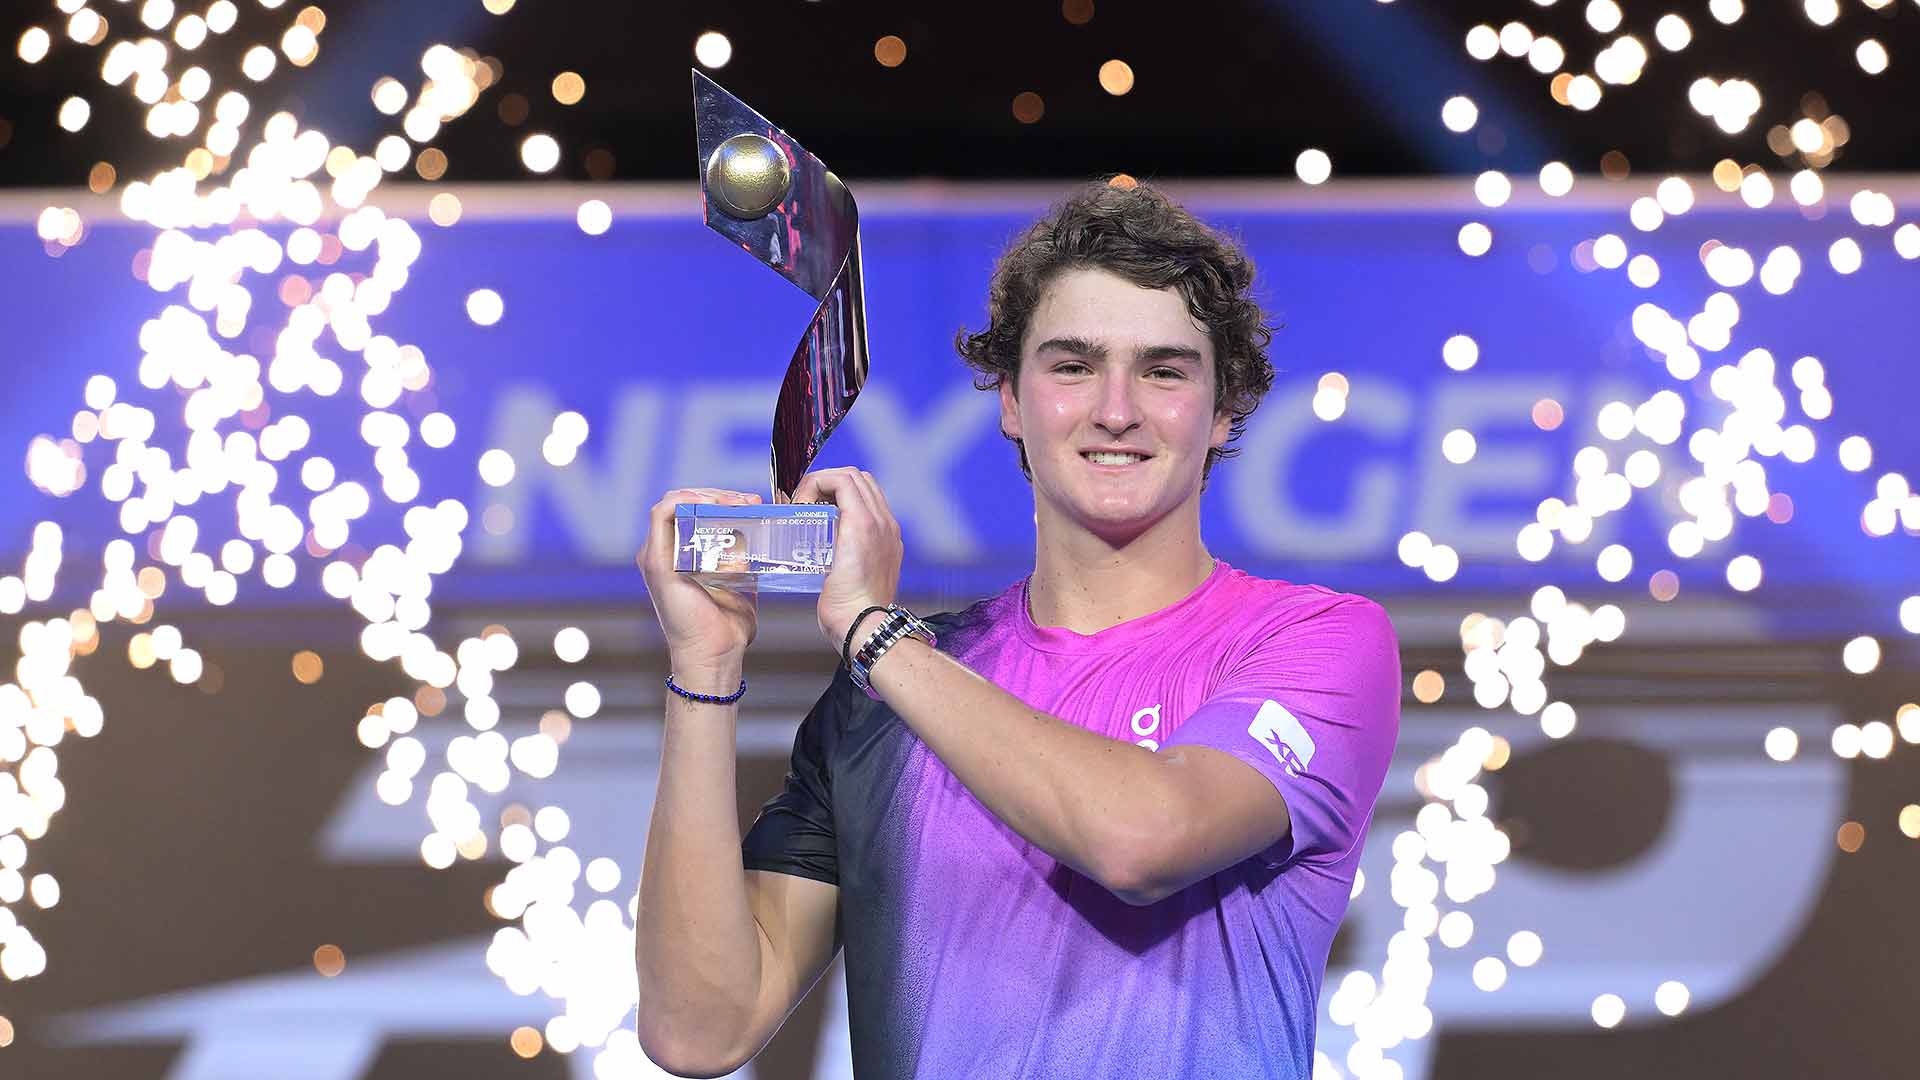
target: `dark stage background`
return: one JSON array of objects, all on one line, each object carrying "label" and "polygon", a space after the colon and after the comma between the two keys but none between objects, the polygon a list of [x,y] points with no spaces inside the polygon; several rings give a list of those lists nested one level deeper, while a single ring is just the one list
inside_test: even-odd
[{"label": "dark stage background", "polygon": [[[813,305],[701,225],[686,78],[697,64],[832,164],[861,200],[874,377],[821,462],[873,468],[907,525],[907,602],[951,609],[1031,568],[1031,503],[991,410],[951,353],[955,330],[980,323],[987,273],[1006,239],[1077,182],[1156,182],[1248,245],[1276,323],[1277,384],[1206,496],[1209,547],[1238,567],[1372,595],[1392,613],[1404,648],[1403,735],[1324,988],[1318,1076],[1399,1078],[1907,1076],[1914,1072],[1920,781],[1913,341],[1920,338],[1920,122],[1912,108],[1920,10],[1899,2],[1684,3],[1620,11],[1607,1],[891,5],[814,0],[767,3],[21,1],[0,24],[0,435],[21,468],[0,484],[0,879],[0,1078],[650,1077],[634,1043],[628,914],[656,779],[663,653],[633,558],[646,505],[681,482],[760,488],[776,376]],[[833,668],[803,603],[766,599],[740,731],[742,820],[779,784],[795,725]],[[749,1070],[759,1080],[850,1076],[837,967]],[[1503,837],[1487,889],[1428,855],[1454,821]]]}]

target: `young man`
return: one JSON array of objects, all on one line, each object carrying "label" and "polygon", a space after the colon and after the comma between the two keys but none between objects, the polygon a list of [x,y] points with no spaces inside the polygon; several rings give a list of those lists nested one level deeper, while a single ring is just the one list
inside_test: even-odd
[{"label": "young man", "polygon": [[672,656],[661,776],[640,888],[637,948],[642,1046],[658,1064],[683,1075],[723,1075],[754,1055],[844,946],[855,1070],[862,1077],[1309,1078],[1320,984],[1397,733],[1400,673],[1396,639],[1382,608],[1364,598],[1249,575],[1211,557],[1201,540],[1199,505],[1206,475],[1273,379],[1245,254],[1151,189],[1096,186],[1065,202],[1018,241],[995,268],[986,330],[960,339],[961,353],[1000,398],[1002,423],[1034,488],[1038,548],[1032,577],[960,613],[918,621],[892,608],[903,545],[884,495],[867,472],[838,468],[809,475],[795,501],[834,501],[841,513],[835,560],[817,608],[828,645],[854,654],[801,726],[786,783],[741,842],[734,804],[734,704],[695,699],[734,696],[755,626],[753,600],[678,579],[672,569],[672,505],[686,501],[752,502],[758,496],[709,490],[669,492],[654,508],[642,565]]}]

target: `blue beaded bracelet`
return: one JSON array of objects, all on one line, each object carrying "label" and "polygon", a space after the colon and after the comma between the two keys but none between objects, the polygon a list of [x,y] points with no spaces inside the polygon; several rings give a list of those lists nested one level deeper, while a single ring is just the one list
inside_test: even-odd
[{"label": "blue beaded bracelet", "polygon": [[665,685],[671,692],[691,701],[710,704],[728,704],[736,702],[742,698],[748,687],[744,676],[737,691],[729,695],[711,695],[698,693],[687,690],[674,683],[672,674],[668,673],[665,678]]}]

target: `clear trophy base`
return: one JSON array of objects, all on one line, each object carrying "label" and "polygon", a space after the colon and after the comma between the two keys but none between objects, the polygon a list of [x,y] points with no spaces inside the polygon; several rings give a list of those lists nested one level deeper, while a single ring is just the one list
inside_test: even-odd
[{"label": "clear trophy base", "polygon": [[819,593],[831,564],[838,513],[835,506],[810,504],[756,504],[734,505],[683,503],[675,507],[675,569],[703,583],[737,590],[794,593]]}]

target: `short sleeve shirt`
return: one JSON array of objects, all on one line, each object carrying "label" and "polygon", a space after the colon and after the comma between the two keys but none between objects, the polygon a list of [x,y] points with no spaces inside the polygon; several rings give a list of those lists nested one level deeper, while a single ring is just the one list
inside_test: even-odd
[{"label": "short sleeve shirt", "polygon": [[1257,578],[1218,561],[1204,584],[1175,605],[1091,635],[1034,624],[1020,583],[964,611],[933,618],[940,649],[1028,704],[1072,724],[1156,750],[1185,745],[1213,747],[1252,767],[1282,794],[1292,825],[1276,845],[1154,904],[1134,907],[1026,841],[983,806],[887,706],[859,693],[843,671],[799,727],[785,789],[767,803],[743,843],[747,868],[793,874],[837,885],[855,1071],[862,1079],[918,1077],[1310,1078],[1319,989],[1332,939],[1347,908],[1361,847],[1397,736],[1401,680],[1397,641],[1386,612],[1371,600],[1314,586]]}]

